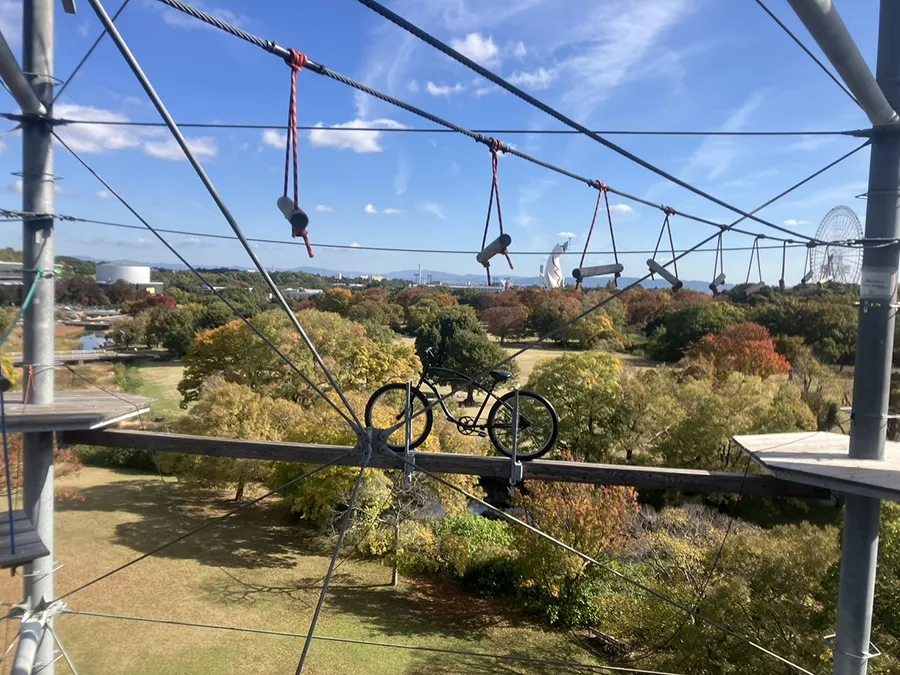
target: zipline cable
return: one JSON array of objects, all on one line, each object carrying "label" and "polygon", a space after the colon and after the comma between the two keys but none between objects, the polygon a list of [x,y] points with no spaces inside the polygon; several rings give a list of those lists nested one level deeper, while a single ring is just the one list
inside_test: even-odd
[{"label": "zipline cable", "polygon": [[[829,131],[798,130],[794,131],[722,131],[686,130],[682,131],[648,130],[594,130],[594,133],[606,135],[716,137],[767,137],[822,136],[866,137],[871,133],[867,130]],[[299,125],[295,128],[301,131],[367,132],[445,134],[458,133],[454,130],[438,127],[406,127],[317,125]],[[164,122],[59,118],[50,118],[47,120],[56,126],[85,125],[161,128],[166,126]],[[197,123],[177,122],[180,128],[251,130],[287,130],[288,126],[280,124],[224,123]],[[491,135],[580,135],[580,132],[569,129],[489,129],[473,128],[472,132]],[[17,113],[0,113],[0,117],[19,122],[24,117]]]},{"label": "zipline cable", "polygon": [[[496,142],[494,138],[488,137],[460,126],[410,104],[347,77],[307,58],[305,69],[335,80],[427,120],[461,134],[489,147]],[[288,62],[290,51],[271,41],[265,41],[178,0],[156,0],[251,43]],[[506,152],[549,170],[581,182],[595,189],[599,189],[599,181],[586,178],[507,146]],[[748,214],[688,185],[691,190],[716,203],[764,225],[796,237],[823,245],[826,243]],[[664,211],[667,207],[610,187],[610,192],[624,198]],[[613,147],[619,147],[561,115],[560,120],[578,131]],[[722,224],[692,215],[679,212],[682,217],[721,228]],[[526,96],[528,95],[506,82],[506,86]],[[457,55],[477,68],[481,68],[461,55]],[[485,71],[493,78],[500,80],[497,76]],[[637,161],[652,166],[637,158],[633,159]],[[661,172],[655,167],[651,167],[656,173]],[[396,15],[385,9],[392,17]],[[662,171],[664,177],[670,176]],[[680,180],[672,176],[675,182]],[[629,158],[634,156],[627,152]],[[454,51],[444,45],[447,50]]]},{"label": "zipline cable", "polygon": [[[791,230],[760,218],[728,203],[639,157],[575,121],[475,62],[427,32],[421,29],[375,0],[357,0],[357,1],[409,33],[534,107],[549,115],[565,125],[657,175],[719,206],[771,228],[796,236]],[[176,0],[158,0],[170,4]]]},{"label": "zipline cable", "polygon": [[[428,249],[370,246],[346,244],[317,244],[317,248],[408,253],[475,255],[480,252],[476,250],[444,249]],[[52,214],[54,218],[64,222],[79,222],[126,229],[145,230],[144,226],[85,218],[64,214]],[[155,228],[157,232],[194,237],[200,237],[233,241],[239,241],[234,235],[227,235],[194,231],[162,228]],[[0,208],[0,223],[45,218],[49,215]],[[247,237],[248,241],[262,243],[285,245],[304,246],[299,242],[263,238]],[[650,250],[618,250],[593,251],[597,254],[643,255],[654,253]],[[790,248],[806,248],[810,245],[776,237],[767,237],[767,239],[785,244]],[[509,250],[510,254],[525,256],[548,256],[548,251],[533,251]],[[848,241],[842,242],[828,242],[831,247],[840,246],[845,247],[866,246],[866,241]],[[733,227],[730,232],[756,238],[759,234]],[[729,247],[725,250],[749,250],[751,247]],[[763,249],[782,248],[779,246],[762,246]],[[871,245],[884,246],[884,241]],[[686,249],[675,249],[680,252]]]},{"label": "zipline cable", "polygon": [[354,421],[333,401],[267,336],[237,309],[235,305],[213,286],[199,270],[195,267],[147,221],[108,183],[75,151],[53,131],[56,139],[87,171],[139,221],[143,224],[143,228],[150,231],[158,240],[220,300],[258,337],[274,351],[297,375],[329,404],[352,428]]}]

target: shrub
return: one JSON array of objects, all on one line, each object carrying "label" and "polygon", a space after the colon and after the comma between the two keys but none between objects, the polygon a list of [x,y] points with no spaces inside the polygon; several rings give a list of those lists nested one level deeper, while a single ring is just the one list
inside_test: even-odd
[{"label": "shrub", "polygon": [[73,451],[84,465],[141,470],[154,469],[153,455],[149,451],[90,446],[76,446]]}]

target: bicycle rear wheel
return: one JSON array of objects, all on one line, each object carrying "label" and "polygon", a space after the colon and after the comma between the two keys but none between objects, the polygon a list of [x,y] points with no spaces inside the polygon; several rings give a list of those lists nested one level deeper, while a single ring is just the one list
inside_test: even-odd
[{"label": "bicycle rear wheel", "polygon": [[[406,384],[397,383],[383,386],[371,396],[366,406],[365,421],[368,427],[385,429],[404,422],[406,418],[405,414],[407,393]],[[433,424],[433,409],[426,409],[429,401],[418,389],[412,389],[412,430],[410,438],[410,449],[414,449],[423,443],[429,434]],[[387,440],[387,446],[392,450],[401,452],[405,450],[406,431],[404,426],[392,433]]]},{"label": "bicycle rear wheel", "polygon": [[[526,461],[538,458],[550,451],[556,443],[558,436],[558,416],[550,403],[540,395],[526,391],[519,391],[519,422],[516,456],[518,460]],[[500,452],[509,457],[513,456],[513,439],[515,391],[502,395],[489,411],[487,426],[490,439],[494,445]]]}]

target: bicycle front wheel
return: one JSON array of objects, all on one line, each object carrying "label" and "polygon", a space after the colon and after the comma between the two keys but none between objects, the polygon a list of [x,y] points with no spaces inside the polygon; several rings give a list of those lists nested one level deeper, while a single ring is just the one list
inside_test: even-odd
[{"label": "bicycle front wheel", "polygon": [[[365,422],[368,427],[386,429],[406,421],[407,384],[397,383],[383,386],[374,393],[367,403],[365,414]],[[428,408],[428,400],[418,389],[412,389],[412,428],[410,438],[410,449],[414,449],[423,443],[429,434],[433,424],[433,410]],[[386,445],[392,450],[401,452],[405,450],[406,429],[405,425],[388,436]]]},{"label": "bicycle front wheel", "polygon": [[[558,416],[550,403],[540,395],[526,391],[519,391],[519,421],[517,437],[515,441],[517,459],[523,461],[533,460],[549,452],[555,446],[558,436]],[[513,457],[514,437],[514,419],[515,391],[502,395],[490,410],[487,422],[489,437],[493,444],[500,452],[509,457]]]}]

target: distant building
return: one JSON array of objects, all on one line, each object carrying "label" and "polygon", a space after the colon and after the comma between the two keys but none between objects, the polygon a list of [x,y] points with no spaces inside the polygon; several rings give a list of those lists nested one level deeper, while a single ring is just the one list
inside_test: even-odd
[{"label": "distant building", "polygon": [[321,289],[304,289],[284,288],[286,289],[281,289],[284,296],[293,300],[305,300],[310,298],[323,292]]},{"label": "distant building", "polygon": [[22,285],[22,275],[23,263],[19,262],[0,262],[0,285]]},{"label": "distant building", "polygon": [[96,282],[101,285],[112,284],[118,281],[124,281],[135,286],[139,290],[151,294],[161,294],[163,290],[163,283],[151,281],[151,271],[149,266],[128,265],[112,263],[98,263],[96,267]]}]

